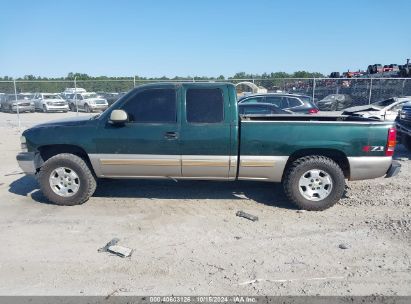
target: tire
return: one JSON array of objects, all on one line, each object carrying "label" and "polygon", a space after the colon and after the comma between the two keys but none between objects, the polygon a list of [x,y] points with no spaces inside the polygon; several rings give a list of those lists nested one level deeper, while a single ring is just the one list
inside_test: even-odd
[{"label": "tire", "polygon": [[[289,200],[302,209],[313,211],[319,211],[327,209],[337,203],[343,196],[345,188],[345,178],[342,170],[339,165],[329,158],[322,156],[307,156],[295,160],[287,169],[284,177],[283,184],[285,193]],[[322,190],[314,190],[315,193],[312,199],[305,197],[312,191],[306,187],[300,185],[305,182],[310,183],[314,180],[314,183],[309,185],[314,185],[314,189],[325,188]],[[322,198],[317,194],[321,191],[329,192]],[[308,172],[319,173],[318,178]],[[329,187],[325,187],[327,183]]]},{"label": "tire", "polygon": [[[40,169],[38,176],[38,180],[40,185],[40,188],[47,199],[51,202],[57,205],[71,206],[83,204],[85,202],[92,196],[96,188],[96,177],[82,158],[73,154],[63,153],[54,156],[47,160]],[[68,192],[66,196],[57,193],[54,191],[60,191],[60,184],[56,184],[53,191],[51,184],[52,179],[60,181],[60,175],[63,179],[62,182],[72,183],[71,185],[77,184],[78,186],[76,191]],[[63,176],[67,175],[73,177],[73,172],[77,175],[77,179],[68,180]],[[62,183],[61,185],[63,190],[66,189]],[[66,168],[67,170],[61,170],[58,168]],[[61,172],[64,174],[57,174],[56,172]]]},{"label": "tire", "polygon": [[407,136],[405,135],[401,138],[401,142],[407,150],[411,152],[411,136]]},{"label": "tire", "polygon": [[42,110],[42,112],[46,113],[47,111],[47,109],[45,105],[43,105]]},{"label": "tire", "polygon": [[86,105],[85,103],[84,108],[85,112],[87,113],[91,113],[90,108],[87,103]]},{"label": "tire", "polygon": [[70,111],[75,112],[76,110],[75,105],[72,103],[70,103],[69,106]]}]

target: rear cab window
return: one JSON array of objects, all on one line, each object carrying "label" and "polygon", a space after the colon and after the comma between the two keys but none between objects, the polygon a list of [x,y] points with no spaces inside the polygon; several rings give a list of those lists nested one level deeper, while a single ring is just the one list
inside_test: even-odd
[{"label": "rear cab window", "polygon": [[200,88],[193,88],[187,90],[186,95],[186,119],[188,123],[220,123],[224,121],[224,102],[223,91],[219,88],[206,89]]}]

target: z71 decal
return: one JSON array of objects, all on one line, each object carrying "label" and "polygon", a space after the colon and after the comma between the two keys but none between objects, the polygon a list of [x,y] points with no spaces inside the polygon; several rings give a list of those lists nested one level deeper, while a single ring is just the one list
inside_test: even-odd
[{"label": "z71 decal", "polygon": [[362,150],[365,152],[383,152],[385,149],[385,147],[383,146],[364,146]]}]

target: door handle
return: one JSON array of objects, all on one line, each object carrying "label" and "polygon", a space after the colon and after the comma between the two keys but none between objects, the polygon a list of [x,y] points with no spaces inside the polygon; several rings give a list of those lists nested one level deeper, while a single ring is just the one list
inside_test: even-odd
[{"label": "door handle", "polygon": [[174,139],[178,139],[178,133],[176,132],[166,132],[164,135],[165,138],[168,139],[172,140]]}]

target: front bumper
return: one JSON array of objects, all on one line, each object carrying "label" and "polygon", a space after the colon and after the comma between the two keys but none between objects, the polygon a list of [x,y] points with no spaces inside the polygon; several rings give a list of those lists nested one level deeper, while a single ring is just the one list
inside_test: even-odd
[{"label": "front bumper", "polygon": [[386,174],[385,178],[389,178],[398,175],[401,169],[401,164],[397,161],[393,161],[391,165]]},{"label": "front bumper", "polygon": [[[18,107],[19,113],[26,112],[34,112],[35,108],[34,105],[29,105],[31,106],[20,106]],[[15,112],[17,112],[17,106],[15,105],[12,106],[12,111]]]},{"label": "front bumper", "polygon": [[20,168],[22,169],[25,174],[32,175],[36,174],[38,168],[40,168],[43,162],[43,161],[39,153],[31,152],[20,152],[16,157],[16,159]]},{"label": "front bumper", "polygon": [[67,105],[62,106],[50,105],[46,105],[46,110],[49,111],[67,111],[69,110],[69,106]]},{"label": "front bumper", "polygon": [[108,108],[108,104],[104,105],[95,104],[93,105],[89,105],[90,109],[94,111],[95,110],[99,110],[103,111],[107,109]]}]

